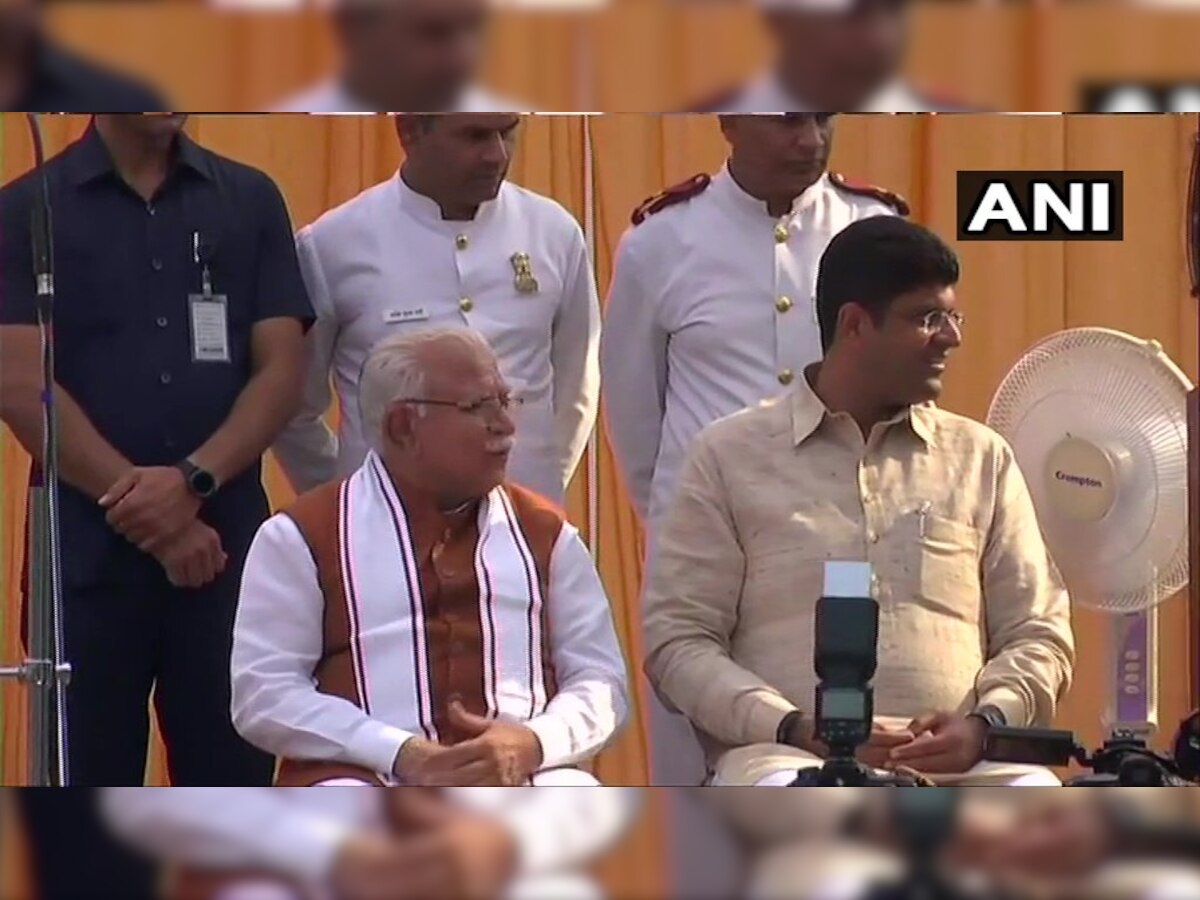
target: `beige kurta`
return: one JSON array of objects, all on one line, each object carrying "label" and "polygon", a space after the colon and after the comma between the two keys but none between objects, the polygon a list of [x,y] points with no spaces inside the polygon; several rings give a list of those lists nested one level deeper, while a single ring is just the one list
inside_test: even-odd
[{"label": "beige kurta", "polygon": [[1050,724],[1071,677],[1074,655],[1068,596],[1043,542],[1026,484],[1006,441],[979,423],[926,404],[876,426],[867,440],[847,414],[830,414],[804,378],[792,393],[715,423],[695,440],[658,545],[646,599],[647,671],[658,691],[698,727],[712,763],[728,748],[773,742],[782,716],[796,708],[812,713],[814,700],[813,639],[815,608],[823,587],[823,563],[830,560],[868,561],[875,574],[874,593],[880,605],[879,665],[875,681],[876,715],[911,717],[933,710],[968,711],[981,704],[996,704],[1014,726]]}]

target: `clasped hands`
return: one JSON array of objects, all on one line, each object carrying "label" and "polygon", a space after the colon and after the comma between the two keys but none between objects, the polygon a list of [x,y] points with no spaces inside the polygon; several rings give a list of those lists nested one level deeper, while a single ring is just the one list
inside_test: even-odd
[{"label": "clasped hands", "polygon": [[388,790],[389,818],[394,834],[366,832],[350,837],[337,856],[331,881],[335,900],[438,900],[449,897],[464,900],[492,900],[503,892],[516,872],[517,852],[515,837],[507,825],[493,818],[452,806],[439,792],[419,787],[402,787]]},{"label": "clasped hands", "polygon": [[100,506],[107,510],[106,520],[111,527],[144,552],[151,554],[162,564],[171,583],[177,587],[198,588],[210,583],[224,570],[227,559],[217,532],[197,518],[201,502],[191,491],[182,472],[177,467],[134,467],[122,474],[98,501]]},{"label": "clasped hands", "polygon": [[[946,712],[934,712],[917,717],[905,726],[890,725],[884,722],[875,721],[869,741],[858,749],[859,762],[877,769],[890,770],[903,767],[928,775],[965,773],[979,763],[983,756],[986,737],[986,724],[978,718],[961,716]],[[823,757],[828,749],[818,743],[812,750]]]},{"label": "clasped hands", "polygon": [[482,717],[469,712],[458,701],[449,704],[448,717],[450,725],[466,737],[449,746],[418,738],[411,738],[403,745],[395,760],[393,773],[403,784],[427,787],[526,786],[543,761],[543,751],[537,735],[525,725]]}]

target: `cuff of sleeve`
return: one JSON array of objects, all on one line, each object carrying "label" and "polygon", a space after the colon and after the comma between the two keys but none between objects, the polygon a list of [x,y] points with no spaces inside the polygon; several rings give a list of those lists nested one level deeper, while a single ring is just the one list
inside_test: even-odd
[{"label": "cuff of sleeve", "polygon": [[542,749],[542,758],[541,769],[559,768],[575,762],[570,731],[566,723],[559,717],[544,713],[524,723],[527,728],[532,731],[537,738]]},{"label": "cuff of sleeve", "polygon": [[1007,687],[995,687],[979,695],[975,710],[988,706],[993,706],[999,709],[1004,714],[1007,725],[1011,727],[1028,727],[1031,723],[1029,710],[1023,698],[1017,691]]},{"label": "cuff of sleeve", "polygon": [[278,860],[279,867],[309,884],[324,884],[332,877],[338,854],[353,830],[352,824],[321,817],[300,815],[286,815],[281,817],[274,826],[276,843],[287,858]]},{"label": "cuff of sleeve", "polygon": [[749,712],[746,722],[747,733],[744,744],[775,743],[780,725],[787,715],[797,710],[796,706],[783,697],[771,692],[763,691],[754,696],[754,706]]},{"label": "cuff of sleeve", "polygon": [[349,749],[354,763],[365,767],[374,772],[387,775],[392,773],[396,757],[403,745],[410,739],[416,736],[413,733],[375,721],[371,721],[369,727],[363,729],[355,738]]}]

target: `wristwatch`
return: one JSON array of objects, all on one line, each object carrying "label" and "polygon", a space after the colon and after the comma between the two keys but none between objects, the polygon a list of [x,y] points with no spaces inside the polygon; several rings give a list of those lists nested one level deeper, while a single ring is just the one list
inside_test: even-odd
[{"label": "wristwatch", "polygon": [[798,746],[795,742],[792,733],[804,717],[802,712],[798,710],[793,710],[785,715],[778,725],[776,735],[776,743],[788,746]]},{"label": "wristwatch", "polygon": [[188,459],[184,459],[175,465],[183,474],[191,492],[200,499],[207,499],[217,492],[218,487],[215,477],[209,472],[199,467]]},{"label": "wristwatch", "polygon": [[1005,714],[998,707],[991,705],[984,705],[975,710],[967,715],[967,718],[977,718],[983,721],[989,730],[996,728],[1001,728],[1007,726],[1007,720]]}]

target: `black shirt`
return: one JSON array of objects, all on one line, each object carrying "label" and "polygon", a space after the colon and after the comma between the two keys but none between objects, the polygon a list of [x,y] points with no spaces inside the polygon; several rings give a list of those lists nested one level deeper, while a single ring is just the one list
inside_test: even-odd
[{"label": "black shirt", "polygon": [[[208,151],[181,134],[171,173],[150,202],[145,201],[121,177],[94,125],[82,138],[46,163],[52,208],[55,272],[54,322],[57,382],[77,401],[102,436],[135,465],[172,465],[196,450],[222,425],[252,375],[251,332],[256,321],[293,316],[309,327],[314,318],[299,268],[288,211],[277,187],[265,173]],[[161,567],[109,528],[96,501],[62,483],[60,490],[65,584],[127,579],[133,570],[158,574]],[[35,170],[0,191],[0,325],[37,324],[30,221],[41,178]],[[225,485],[202,509],[201,518],[218,530],[232,559],[244,549],[268,511],[257,465]],[[197,237],[210,270],[213,294],[226,295],[230,362],[193,362],[189,296],[202,292],[202,274],[194,254]]]},{"label": "black shirt", "polygon": [[41,38],[35,46],[31,55],[30,83],[12,111],[43,113],[131,113],[168,111],[165,99],[150,87],[128,76],[110,71],[83,59]]}]

